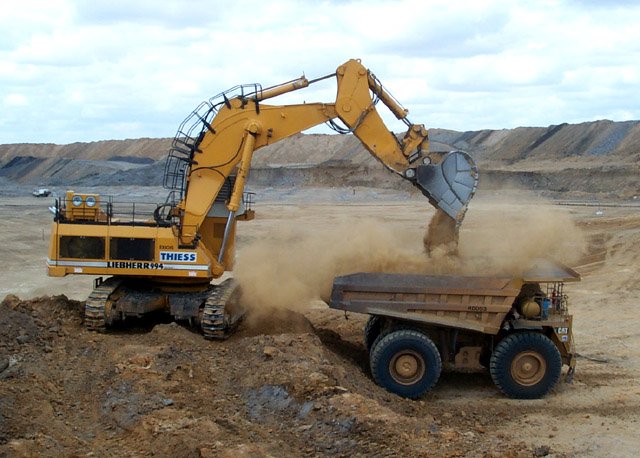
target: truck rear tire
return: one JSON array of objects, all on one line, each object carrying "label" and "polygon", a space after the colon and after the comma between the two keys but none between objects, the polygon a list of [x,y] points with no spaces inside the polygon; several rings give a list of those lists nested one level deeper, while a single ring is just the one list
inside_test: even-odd
[{"label": "truck rear tire", "polygon": [[364,329],[364,341],[367,351],[370,351],[375,341],[382,331],[383,319],[380,315],[370,315]]},{"label": "truck rear tire", "polygon": [[553,342],[543,334],[532,332],[522,332],[507,336],[497,345],[491,357],[490,364],[490,373],[495,384],[503,393],[512,398],[519,399],[536,399],[545,396],[557,383],[561,375],[562,361],[560,353]]},{"label": "truck rear tire", "polygon": [[442,368],[441,356],[435,344],[423,333],[413,330],[398,330],[379,336],[373,345],[370,354],[370,365],[372,374],[376,383],[389,391],[404,397],[414,399],[428,392],[438,381]]}]

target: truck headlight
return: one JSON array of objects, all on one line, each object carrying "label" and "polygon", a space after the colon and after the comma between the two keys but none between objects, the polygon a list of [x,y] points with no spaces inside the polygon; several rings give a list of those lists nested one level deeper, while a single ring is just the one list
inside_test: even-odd
[{"label": "truck headlight", "polygon": [[93,196],[88,196],[85,198],[85,202],[86,206],[90,207],[94,207],[96,204],[96,198]]},{"label": "truck headlight", "polygon": [[83,201],[83,200],[82,196],[78,195],[74,195],[72,199],[72,205],[76,207],[82,205]]}]

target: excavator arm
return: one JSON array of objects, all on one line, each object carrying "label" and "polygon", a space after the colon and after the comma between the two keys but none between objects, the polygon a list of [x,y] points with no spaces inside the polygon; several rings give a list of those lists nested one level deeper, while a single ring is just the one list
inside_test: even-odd
[{"label": "excavator arm", "polygon": [[[304,77],[263,90],[258,85],[237,87],[202,105],[193,113],[188,129],[184,123],[174,141],[167,168],[173,167],[174,184],[179,196],[172,210],[173,216],[177,218],[176,231],[182,246],[193,246],[198,240],[198,232],[227,178],[235,172],[236,177],[230,197],[227,202],[228,218],[222,245],[217,257],[220,264],[224,258],[224,251],[239,208],[254,151],[322,123],[329,123],[344,133],[352,133],[361,141],[365,148],[387,168],[417,186],[435,207],[439,208],[459,225],[476,188],[478,174],[474,162],[463,152],[453,152],[443,156],[429,153],[427,129],[422,125],[413,124],[407,120],[408,112],[385,90],[376,77],[357,60],[349,60],[338,68],[335,73],[310,81]],[[295,105],[270,105],[262,102],[279,95],[301,89],[334,75],[337,81],[337,94],[335,103],[306,103]],[[375,107],[380,100],[393,114],[407,125],[407,131],[400,140],[388,129]],[[346,127],[338,127],[336,119],[340,120]]]}]

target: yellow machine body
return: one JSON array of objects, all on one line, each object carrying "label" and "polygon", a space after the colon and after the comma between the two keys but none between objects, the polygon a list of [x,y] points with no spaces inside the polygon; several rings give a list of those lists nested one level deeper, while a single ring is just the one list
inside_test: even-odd
[{"label": "yellow machine body", "polygon": [[[94,194],[82,194],[69,191],[60,213],[65,214],[64,223],[55,220],[51,229],[48,263],[48,272],[50,276],[60,277],[72,274],[145,277],[168,281],[175,278],[208,283],[211,279],[220,277],[225,271],[218,266],[225,265],[229,270],[233,268],[234,256],[235,224],[231,226],[230,241],[220,264],[215,256],[220,252],[227,219],[223,217],[206,217],[201,226],[201,243],[187,248],[179,246],[175,227],[161,227],[153,219],[138,221],[122,221],[110,217],[100,205],[99,196]],[[248,220],[253,219],[255,213],[251,210],[247,210],[235,219]],[[88,199],[92,203],[90,207],[83,203]],[[75,197],[75,202],[84,202],[76,206],[72,203]]]}]

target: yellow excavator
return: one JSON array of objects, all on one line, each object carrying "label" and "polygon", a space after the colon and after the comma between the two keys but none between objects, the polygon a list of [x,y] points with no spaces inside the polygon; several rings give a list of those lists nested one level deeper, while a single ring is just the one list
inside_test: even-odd
[{"label": "yellow excavator", "polygon": [[[408,113],[359,60],[352,59],[339,66],[334,73],[312,80],[303,77],[265,89],[258,84],[236,86],[200,104],[179,127],[165,164],[164,185],[170,192],[165,203],[145,212],[139,204],[122,204],[95,194],[85,194],[68,191],[51,209],[54,214],[47,265],[49,275],[58,277],[74,274],[99,275],[85,305],[85,321],[87,329],[100,331],[129,316],[139,316],[158,310],[168,311],[176,320],[188,320],[198,325],[206,338],[225,338],[244,314],[238,303],[239,288],[232,278],[215,285],[210,282],[233,269],[236,221],[254,219],[252,194],[244,191],[254,152],[260,148],[325,122],[339,133],[352,133],[387,169],[417,186],[433,205],[450,218],[457,229],[476,188],[479,173],[473,161],[466,153],[456,151],[445,154],[429,153],[427,128],[407,120]],[[307,103],[287,105],[271,105],[263,102],[329,78],[337,79],[337,95],[334,103]],[[376,107],[380,101],[408,127],[404,136],[398,137],[387,128]]]}]

